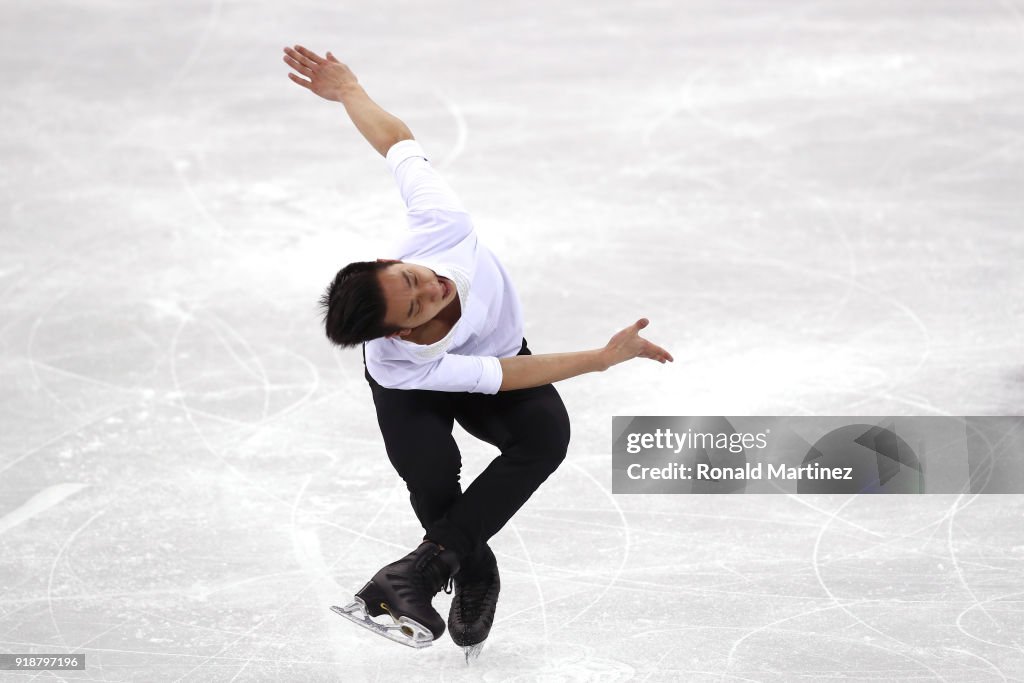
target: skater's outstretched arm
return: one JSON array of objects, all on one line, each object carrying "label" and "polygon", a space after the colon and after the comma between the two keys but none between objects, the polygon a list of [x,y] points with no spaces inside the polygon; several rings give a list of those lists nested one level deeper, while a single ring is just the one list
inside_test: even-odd
[{"label": "skater's outstretched arm", "polygon": [[325,99],[342,103],[355,126],[377,152],[385,156],[392,145],[403,140],[413,139],[413,135],[405,123],[383,109],[372,100],[359,84],[355,74],[344,64],[338,61],[329,50],[324,58],[302,46],[297,45],[292,48],[284,47],[284,60],[296,73],[288,73],[292,81]]},{"label": "skater's outstretched arm", "polygon": [[675,361],[670,353],[664,349],[639,336],[639,331],[649,325],[649,320],[644,318],[617,333],[603,348],[577,352],[515,356],[499,359],[503,375],[499,391],[503,391],[540,386],[591,372],[603,371],[617,364],[639,357],[655,360],[662,363]]}]

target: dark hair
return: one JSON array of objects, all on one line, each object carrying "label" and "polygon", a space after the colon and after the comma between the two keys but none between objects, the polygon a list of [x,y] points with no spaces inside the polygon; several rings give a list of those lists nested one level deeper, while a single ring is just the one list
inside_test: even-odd
[{"label": "dark hair", "polygon": [[401,327],[384,324],[386,301],[377,273],[393,264],[389,262],[352,262],[340,270],[319,300],[327,337],[335,344],[342,347],[352,347],[367,341],[385,336],[401,330]]}]

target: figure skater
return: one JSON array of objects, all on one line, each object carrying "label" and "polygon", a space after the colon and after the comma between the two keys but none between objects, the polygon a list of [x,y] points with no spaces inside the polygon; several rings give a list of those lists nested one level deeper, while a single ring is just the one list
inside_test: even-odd
[{"label": "figure skater", "polygon": [[[361,87],[354,73],[329,52],[323,57],[298,45],[284,49],[290,80],[322,98],[341,103],[357,129],[386,160],[407,208],[407,234],[386,258],[349,264],[339,271],[321,298],[327,337],[341,348],[362,345],[365,370],[387,455],[409,490],[412,507],[426,533],[421,544],[407,556],[382,568],[356,595],[354,603],[334,611],[388,638],[419,648],[442,636],[446,624],[430,603],[439,590],[454,591],[447,624],[453,641],[477,655],[493,624],[500,584],[496,561],[487,541],[502,528],[565,458],[571,434],[568,414],[553,383],[640,357],[665,363],[674,359],[666,350],[638,336],[649,320],[642,318],[614,335],[604,347],[581,351],[532,355],[523,336],[523,316],[516,290],[498,258],[479,241],[470,217],[452,189],[436,172],[406,124],[376,104]],[[461,455],[451,432],[456,421],[471,435],[499,448],[501,452],[464,492],[460,484]],[[593,272],[595,285],[617,287],[616,278]],[[389,615],[394,623],[379,623],[371,618]]]}]

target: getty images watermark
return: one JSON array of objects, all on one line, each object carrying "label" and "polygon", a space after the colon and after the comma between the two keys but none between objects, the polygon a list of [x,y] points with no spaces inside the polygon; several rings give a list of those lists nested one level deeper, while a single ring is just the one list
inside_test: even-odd
[{"label": "getty images watermark", "polygon": [[689,417],[617,416],[613,418],[613,493],[904,493],[1024,493],[1024,417]]}]

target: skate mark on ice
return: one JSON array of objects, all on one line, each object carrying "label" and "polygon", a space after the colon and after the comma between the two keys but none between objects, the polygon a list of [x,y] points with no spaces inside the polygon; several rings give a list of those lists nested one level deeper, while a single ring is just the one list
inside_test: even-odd
[{"label": "skate mark on ice", "polygon": [[980,660],[984,663],[991,667],[1004,683],[1007,683],[1009,680],[1003,672],[992,662],[986,658],[976,653],[971,652],[967,650],[945,646],[943,649],[949,652],[954,652],[962,655],[966,655]]},{"label": "skate mark on ice", "polygon": [[[762,625],[746,632],[732,644],[727,659],[727,668],[735,665],[736,653],[744,641],[758,633],[777,629],[773,628],[780,624],[809,615],[835,609],[841,610],[857,622],[887,639],[896,642],[902,649],[890,647],[875,643],[856,642],[887,651],[914,662],[931,672],[940,680],[946,680],[925,662],[907,654],[907,650],[914,650],[912,646],[879,630],[868,624],[851,612],[847,607],[878,602],[872,599],[860,599],[842,603],[826,585],[819,569],[825,564],[819,561],[818,553],[822,537],[839,513],[857,497],[851,496],[844,504],[831,513],[821,526],[816,541],[812,561],[812,566],[819,583],[833,602],[831,605],[809,609]],[[829,636],[834,640],[838,639],[834,636]]]},{"label": "skate mark on ice", "polygon": [[[384,547],[408,553],[408,545],[401,543],[389,540],[385,537],[371,534],[365,531],[369,528],[369,524],[364,526],[362,530],[346,526],[327,520],[320,520],[319,525],[337,529],[353,536],[352,545],[358,540],[371,541],[376,544]],[[331,563],[328,567],[333,567],[344,558],[344,553],[339,553],[338,559]]]},{"label": "skate mark on ice", "polygon": [[[946,543],[950,559],[958,580],[974,602],[974,605],[970,606],[958,615],[956,622],[958,629],[966,635],[977,640],[979,639],[967,632],[962,625],[962,619],[963,615],[975,608],[979,608],[992,625],[999,629],[999,624],[983,605],[999,597],[981,601],[975,593],[965,576],[955,547],[953,534],[955,517],[961,509],[965,509],[975,502],[981,494],[975,493],[962,505],[960,504],[966,494],[960,493],[952,503],[946,514],[947,526]],[[974,435],[984,440],[990,454],[1014,433],[1008,431],[995,443],[990,443],[984,434],[977,431]],[[1024,649],[1018,644],[1015,649]],[[1001,645],[999,646],[1008,648],[1011,646]]]},{"label": "skate mark on ice", "polygon": [[290,515],[293,554],[297,562],[303,570],[334,590],[342,593],[342,588],[333,580],[329,568],[323,558],[320,541],[315,531],[308,529],[300,529],[297,520],[298,508],[308,486],[313,479],[313,475],[307,475],[295,498]]},{"label": "skate mark on ice", "polygon": [[198,39],[182,64],[166,81],[160,96],[164,97],[185,78],[188,73],[198,62],[201,55],[205,49],[215,28],[219,23],[222,4],[223,0],[211,0],[207,20]]},{"label": "skate mark on ice", "polygon": [[931,355],[932,337],[928,327],[919,315],[908,305],[899,299],[876,288],[861,282],[851,275],[837,273],[768,256],[750,249],[744,249],[745,255],[741,257],[731,257],[730,263],[735,264],[744,263],[766,267],[772,267],[810,277],[833,281],[847,286],[844,296],[848,300],[851,290],[857,290],[872,297],[877,302],[884,303],[901,312],[913,325],[917,327],[922,339],[923,347],[915,365],[898,377],[888,377],[890,386],[899,380],[912,375],[920,369]]},{"label": "skate mark on ice", "polygon": [[[809,521],[804,521],[797,519],[775,519],[768,517],[754,517],[735,514],[711,514],[696,512],[690,510],[682,511],[630,510],[633,516],[663,516],[692,518],[700,520],[771,524],[779,524],[789,527],[807,527],[817,529],[819,524]],[[618,526],[605,523],[572,519],[572,525],[597,526],[612,528],[621,528]],[[605,512],[607,508],[587,507],[574,507],[573,512]],[[537,511],[564,512],[564,508],[553,508],[537,507],[530,510]],[[847,521],[849,525],[866,533],[877,535],[881,534]],[[814,510],[822,514],[828,514],[823,509],[808,505]],[[564,521],[564,518],[544,517],[556,521]],[[652,533],[647,530],[643,533]]]},{"label": "skate mark on ice", "polygon": [[[807,496],[801,496],[794,494],[786,494],[790,501],[798,503],[807,507],[819,514],[825,516],[832,514],[828,511],[820,507],[813,505],[810,501],[806,500]],[[841,518],[838,521],[842,522],[865,534],[881,539],[884,538],[884,534],[870,529],[847,519]],[[816,529],[820,529],[820,524],[813,523],[808,524]]]},{"label": "skate mark on ice", "polygon": [[35,357],[35,347],[39,328],[56,306],[60,303],[72,292],[74,288],[68,287],[59,294],[53,300],[36,318],[30,330],[26,346],[26,357],[34,385],[42,389],[53,401],[57,405],[64,409],[78,420],[84,419],[76,410],[71,407],[59,396],[51,390],[47,383],[43,381],[39,375]]},{"label": "skate mark on ice", "polygon": [[[780,624],[807,616],[837,609],[844,609],[839,604],[812,608],[796,613],[759,626],[747,632],[735,641],[728,655],[726,663],[727,668],[735,667],[735,657],[736,651],[745,640],[761,632],[779,632],[805,636],[809,633],[804,629],[778,629],[774,627]],[[845,642],[875,648],[912,661],[931,671],[938,680],[946,680],[925,663],[913,657],[898,649],[862,639],[844,638],[833,635],[827,635],[828,640],[835,642]],[[682,627],[678,629],[666,629],[667,631],[682,630],[686,628],[741,630],[746,630],[748,627],[718,626],[714,627],[700,626]],[[879,601],[871,599],[862,599],[849,602],[848,605],[860,605]]]},{"label": "skate mark on ice", "polygon": [[177,404],[183,410],[186,419],[206,449],[227,469],[255,490],[262,492],[268,499],[290,509],[290,502],[278,496],[275,492],[268,489],[233,463],[209,441],[204,431],[196,421],[194,415],[198,413],[192,409],[187,399],[187,393],[184,389],[179,376],[177,359],[179,342],[182,334],[189,323],[196,320],[190,310],[188,317],[182,319],[171,339],[169,345],[169,353],[170,367],[174,393],[178,397]]},{"label": "skate mark on ice", "polygon": [[953,541],[953,520],[958,511],[968,507],[982,494],[975,494],[963,505],[959,504],[965,494],[960,494],[953,503],[946,516],[948,521],[947,530],[947,547],[949,551],[949,557],[952,563],[958,579],[974,602],[959,613],[955,621],[956,628],[966,636],[976,641],[993,646],[1018,651],[1024,653],[1024,647],[1016,640],[1012,641],[1013,646],[988,640],[969,632],[963,625],[963,618],[970,612],[976,609],[980,609],[994,626],[999,629],[999,624],[984,606],[985,604],[1020,595],[1024,595],[1023,591],[994,596],[985,600],[979,600],[965,578]]},{"label": "skate mark on ice", "polygon": [[946,516],[930,522],[900,535],[890,535],[883,541],[879,541],[872,546],[844,554],[836,553],[832,559],[824,561],[819,560],[817,566],[820,568],[827,567],[832,564],[863,557],[887,546],[895,546],[912,551],[925,558],[941,560],[947,557],[936,553],[931,553],[901,545],[909,539],[917,538],[930,528],[934,527],[932,534],[921,544],[923,548],[928,545],[927,541],[932,538],[937,530],[941,528]]},{"label": "skate mark on ice", "polygon": [[[242,658],[226,657],[222,654],[233,648],[242,640],[249,637],[256,631],[262,628],[267,624],[277,619],[280,614],[307,593],[310,588],[315,587],[315,579],[300,587],[292,597],[281,603],[279,609],[263,618],[237,637],[229,642],[225,642],[215,653],[208,655],[187,655],[201,657],[203,661],[199,662],[189,670],[174,680],[176,683],[187,679],[210,662],[217,661],[235,661],[240,662],[255,661],[276,663],[283,660],[256,660],[252,658]],[[332,664],[337,663],[337,659],[326,663]]]},{"label": "skate mark on ice", "polygon": [[59,563],[65,552],[81,532],[85,530],[95,520],[101,515],[105,513],[107,506],[95,513],[84,523],[72,532],[62,544],[59,549],[51,565],[48,577],[46,594],[49,614],[54,631],[62,646],[66,648],[68,644],[57,622],[52,597],[54,578]]},{"label": "skate mark on ice", "polygon": [[673,103],[657,115],[653,119],[644,129],[641,136],[642,144],[646,147],[650,147],[654,135],[657,130],[677,116],[680,112],[693,110],[692,101],[693,85],[705,72],[709,71],[709,67],[705,65],[694,69],[683,84],[676,102]]},{"label": "skate mark on ice", "polygon": [[861,392],[863,399],[852,405],[851,410],[864,405],[869,405],[879,399],[887,400],[909,406],[916,409],[925,411],[928,413],[940,416],[953,416],[954,413],[944,410],[921,398],[916,399],[908,396],[901,396],[882,390],[872,392],[872,390]]},{"label": "skate mark on ice", "polygon": [[597,596],[574,616],[565,622],[566,626],[574,622],[581,617],[602,599],[615,584],[620,577],[629,559],[632,542],[629,523],[621,507],[609,489],[578,464],[571,463],[573,468],[588,478],[607,496],[622,522],[622,529],[624,536],[624,545],[622,553],[622,558],[613,576]]},{"label": "skate mark on ice", "polygon": [[[963,617],[970,612],[979,607],[982,603],[981,602],[969,606],[959,613],[955,623],[959,631],[971,639],[994,647],[998,647],[1024,653],[1024,645],[1017,641],[1014,641],[1012,646],[988,640],[980,637],[967,631],[962,624]],[[1018,596],[1024,595],[1024,591],[995,596],[982,602],[987,603]]]},{"label": "skate mark on ice", "polygon": [[648,680],[655,671],[662,671],[661,664],[668,655],[674,652],[675,648],[667,648],[658,659],[654,663],[650,665],[650,669],[646,675],[641,679],[641,683]]},{"label": "skate mark on ice", "polygon": [[549,631],[547,617],[546,605],[540,580],[536,570],[536,566],[532,559],[525,543],[515,523],[510,521],[509,526],[516,536],[528,565],[529,571],[534,581],[539,600],[538,605],[541,617],[543,633],[543,639],[542,641],[545,654],[545,661],[547,658],[547,649],[549,641]]},{"label": "skate mark on ice", "polygon": [[[277,420],[288,415],[310,403],[312,398],[320,387],[321,381],[320,374],[315,364],[311,362],[308,358],[291,350],[286,347],[276,346],[275,350],[294,358],[306,367],[310,372],[310,378],[306,392],[292,403],[270,415],[269,420]],[[275,387],[279,388],[285,385],[276,384]]]},{"label": "skate mark on ice", "polygon": [[[851,611],[833,592],[826,583],[822,575],[819,555],[821,541],[831,524],[845,508],[860,498],[855,495],[850,495],[846,501],[832,512],[824,521],[816,537],[812,553],[812,565],[816,579],[834,605],[855,621],[868,629],[889,640],[894,642],[907,649],[914,649],[910,644],[872,626]],[[946,679],[924,661],[911,656],[905,652],[894,650],[902,656],[923,666],[939,679],[945,681]],[[866,601],[856,601],[848,604],[858,604]],[[730,663],[732,654],[735,650],[730,650]]]},{"label": "skate mark on ice", "polygon": [[252,662],[255,656],[253,655],[248,658],[239,668],[235,675],[230,679],[229,679],[228,683],[233,683],[244,671]]},{"label": "skate mark on ice", "polygon": [[[243,371],[250,375],[260,383],[263,395],[263,403],[260,424],[265,423],[269,413],[269,403],[272,389],[266,369],[259,356],[243,335],[241,335],[230,325],[211,312],[206,312],[211,321],[210,328],[222,346]],[[233,345],[225,337],[217,326],[219,326],[248,352],[252,359],[252,366],[237,353]]]},{"label": "skate mark on ice", "polygon": [[238,254],[239,250],[234,244],[229,245],[226,235],[227,231],[223,223],[213,215],[199,196],[185,173],[186,162],[175,162],[168,151],[164,150],[165,156],[174,169],[174,174],[187,198],[196,211],[212,228],[212,233],[192,231],[196,238],[205,239],[214,238],[214,243],[231,248]]},{"label": "skate mark on ice", "polygon": [[[191,658],[195,659],[208,657],[207,655],[185,652],[167,652],[113,648],[83,647],[81,651],[88,652],[135,655],[149,655],[162,657],[183,658]],[[255,662],[272,665],[285,664],[305,664],[330,665],[338,663],[331,660],[321,660],[314,658],[308,659],[267,658],[225,656],[216,658],[226,662],[243,662],[251,660]],[[12,646],[42,649],[53,646],[53,643],[47,643],[23,641],[0,640],[0,644],[7,646]],[[78,680],[92,680],[90,679],[74,679]],[[304,641],[307,646],[308,641]]]},{"label": "skate mark on ice", "polygon": [[[975,604],[989,620],[991,624],[998,627],[998,624],[976,595],[965,577],[957,556],[953,535],[955,517],[960,508],[959,504],[965,494],[961,494],[953,501],[948,516],[946,542],[949,553],[949,557],[957,578]],[[980,494],[975,494],[963,507],[970,505]]]},{"label": "skate mark on ice", "polygon": [[0,517],[0,535],[26,521],[45,512],[81,490],[88,487],[88,484],[76,483],[65,483],[51,486],[38,492],[27,501],[17,508]]},{"label": "skate mark on ice", "polygon": [[[291,512],[291,534],[295,559],[306,574],[311,575],[318,603],[329,605],[335,600],[335,596],[345,594],[344,589],[335,582],[323,557],[320,540],[316,532],[311,529],[299,529],[297,521],[298,509],[308,485],[313,479],[313,475],[308,475],[296,495]],[[342,645],[346,639],[340,623],[335,620],[329,620],[328,626],[331,649],[337,661],[345,661],[346,652]],[[346,556],[342,554],[338,558]]]},{"label": "skate mark on ice", "polygon": [[[294,510],[294,501],[289,502],[283,499],[229,461],[222,452],[213,446],[194,418],[197,412],[190,407],[184,391],[178,371],[177,352],[181,337],[188,324],[195,321],[194,315],[190,312],[187,316],[181,320],[169,343],[170,367],[174,390],[179,397],[178,402],[187,420],[205,448],[230,471],[269,499]],[[320,579],[316,579],[303,586],[290,598],[283,602],[277,610],[261,620],[229,642],[224,643],[216,653],[206,656],[191,669],[180,676],[176,681],[185,679],[214,659],[224,659],[220,656],[239,642],[278,617],[281,612],[301,598]],[[266,419],[251,428],[266,429]],[[249,661],[246,657],[237,661]]]},{"label": "skate mark on ice", "polygon": [[389,487],[387,496],[383,499],[375,512],[361,529],[348,528],[333,522],[321,520],[320,524],[341,530],[353,536],[347,547],[337,551],[336,558],[329,565],[323,555],[319,536],[314,529],[299,529],[296,519],[299,505],[305,490],[314,477],[310,475],[304,483],[294,503],[291,516],[293,548],[296,558],[303,570],[313,574],[328,577],[330,583],[339,593],[344,594],[348,592],[335,581],[331,572],[342,560],[353,556],[356,543],[360,540],[368,540],[380,545],[405,551],[405,546],[368,533],[369,529],[374,525],[384,511],[391,508],[394,495],[399,489],[405,490],[401,484]]},{"label": "skate mark on ice", "polygon": [[13,467],[23,460],[41,451],[45,448],[67,437],[78,433],[93,425],[98,423],[124,410],[124,406],[119,406],[81,424],[69,429],[22,453],[7,463],[0,467],[0,474]]},{"label": "skate mark on ice", "polygon": [[456,129],[456,140],[452,149],[436,166],[439,170],[444,169],[451,165],[463,152],[466,146],[466,142],[468,137],[468,127],[464,116],[458,105],[439,91],[435,90],[434,94],[444,105],[455,121]]},{"label": "skate mark on ice", "polygon": [[385,547],[401,551],[408,552],[407,546],[401,543],[395,542],[381,536],[376,536],[368,533],[370,528],[374,525],[381,515],[393,505],[392,500],[397,491],[407,491],[403,483],[399,481],[387,489],[388,494],[381,502],[376,511],[364,525],[359,529],[345,526],[329,520],[319,520],[320,525],[340,530],[354,537],[347,548],[337,552],[337,558],[328,567],[332,569],[340,562],[353,553],[356,542],[360,540],[366,540]]}]

